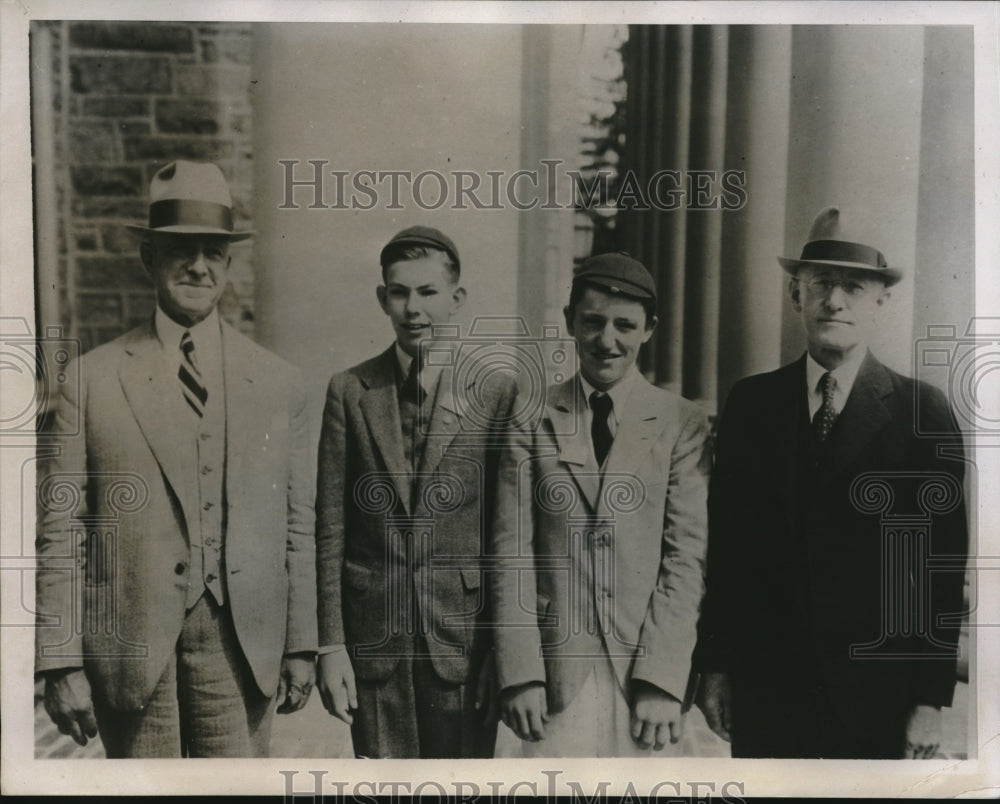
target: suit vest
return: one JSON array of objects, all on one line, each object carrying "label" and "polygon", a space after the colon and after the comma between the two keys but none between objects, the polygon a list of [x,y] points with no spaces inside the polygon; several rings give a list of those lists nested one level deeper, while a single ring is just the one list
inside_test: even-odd
[{"label": "suit vest", "polygon": [[[194,439],[196,444],[197,465],[186,469],[191,477],[196,477],[198,482],[198,520],[187,523],[188,529],[191,568],[186,608],[193,608],[206,589],[221,606],[227,601],[223,569],[225,532],[226,528],[225,467],[226,424],[224,390],[210,395],[202,417],[188,415],[189,428],[183,437]],[[219,382],[218,388],[223,390],[223,383]]]}]

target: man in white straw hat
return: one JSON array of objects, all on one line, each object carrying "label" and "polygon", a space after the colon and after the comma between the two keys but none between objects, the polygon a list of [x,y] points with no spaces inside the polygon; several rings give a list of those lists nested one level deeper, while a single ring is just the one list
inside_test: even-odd
[{"label": "man in white straw hat", "polygon": [[56,430],[58,450],[39,486],[37,670],[45,676],[45,707],[59,729],[82,744],[99,732],[109,757],[267,756],[273,711],[294,711],[304,706],[312,686],[317,633],[313,493],[302,385],[298,371],[222,323],[216,308],[228,280],[230,244],[252,234],[233,231],[232,204],[224,175],[216,165],[176,160],[157,171],[151,182],[148,226],[128,227],[141,236],[140,255],[156,289],[157,309],[148,322],[81,358],[79,389],[70,388],[59,401]]},{"label": "man in white straw hat", "polygon": [[[708,586],[695,662],[702,674],[699,702],[713,731],[731,742],[733,756],[800,758],[930,758],[941,745],[941,708],[952,705],[967,537],[962,487],[962,442],[947,400],[939,390],[889,370],[874,357],[866,345],[902,272],[890,266],[880,251],[845,233],[837,207],[820,211],[799,259],[778,258],[789,275],[790,300],[806,332],[807,354],[774,372],[747,378],[733,386],[720,421],[709,498]],[[950,571],[930,570],[929,558],[950,564]]]}]

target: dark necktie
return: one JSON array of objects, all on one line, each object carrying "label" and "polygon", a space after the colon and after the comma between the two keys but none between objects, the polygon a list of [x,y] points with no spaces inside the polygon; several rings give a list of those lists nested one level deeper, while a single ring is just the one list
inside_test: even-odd
[{"label": "dark necktie", "polygon": [[181,383],[184,397],[187,402],[199,417],[203,416],[208,394],[202,380],[202,376],[198,368],[194,352],[195,346],[189,331],[185,331],[181,340],[181,349],[183,356],[178,372],[178,377]]},{"label": "dark necktie", "polygon": [[823,401],[813,420],[813,429],[818,443],[822,444],[828,436],[838,416],[833,404],[834,392],[837,386],[836,380],[830,372],[826,372],[820,379],[819,385],[823,395]]},{"label": "dark necktie", "polygon": [[419,407],[423,402],[427,393],[419,381],[420,368],[419,361],[416,357],[411,362],[409,370],[400,388],[399,394],[401,398],[414,404]]},{"label": "dark necktie", "polygon": [[591,433],[594,450],[598,466],[602,466],[609,451],[613,440],[609,425],[609,416],[613,408],[613,402],[610,396],[595,390],[590,396],[589,400],[592,411]]}]

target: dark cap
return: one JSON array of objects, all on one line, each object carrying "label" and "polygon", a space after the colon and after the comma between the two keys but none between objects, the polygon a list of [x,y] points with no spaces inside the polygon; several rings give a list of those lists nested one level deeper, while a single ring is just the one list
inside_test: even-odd
[{"label": "dark cap", "polygon": [[642,263],[623,252],[615,252],[596,255],[588,258],[579,266],[574,275],[573,282],[583,281],[600,286],[613,294],[621,294],[639,299],[656,299],[656,287],[652,276]]},{"label": "dark cap", "polygon": [[385,268],[384,259],[387,251],[391,248],[404,245],[429,246],[446,252],[454,263],[456,270],[460,269],[460,261],[457,249],[452,240],[437,229],[425,226],[417,225],[405,229],[397,233],[386,245],[380,253],[380,263]]}]

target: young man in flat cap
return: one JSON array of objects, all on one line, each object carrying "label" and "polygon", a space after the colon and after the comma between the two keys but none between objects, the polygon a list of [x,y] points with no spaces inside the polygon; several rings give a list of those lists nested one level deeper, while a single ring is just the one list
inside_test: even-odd
[{"label": "young man in flat cap", "polygon": [[[967,534],[962,488],[961,438],[943,393],[888,369],[869,351],[867,343],[901,274],[874,248],[845,233],[838,208],[826,208],[817,216],[800,259],[778,259],[789,275],[789,292],[806,334],[807,352],[801,359],[774,372],[747,378],[732,387],[719,426],[710,497],[710,545],[707,595],[696,662],[703,674],[699,702],[713,731],[732,742],[732,756],[804,758],[921,758],[933,756],[941,741],[941,708],[952,703]],[[928,557],[950,559],[952,571],[928,571]],[[904,524],[882,532],[892,517]]]},{"label": "young man in flat cap", "polygon": [[[45,707],[61,731],[84,744],[99,731],[108,757],[266,757],[276,696],[280,711],[293,711],[305,705],[314,676],[316,640],[313,497],[302,385],[298,371],[221,322],[216,308],[228,279],[230,243],[250,236],[233,231],[230,194],[221,170],[216,165],[178,161],[159,169],[151,181],[148,227],[130,227],[142,237],[140,255],[156,289],[157,309],[148,322],[82,357],[79,388],[67,387],[58,402],[56,434],[59,451],[39,484],[37,669],[45,676]],[[66,560],[76,558],[76,570],[66,570]]]},{"label": "young man in flat cap", "polygon": [[355,754],[371,758],[460,758],[492,756],[497,721],[491,705],[493,683],[488,608],[480,566],[494,503],[499,434],[515,403],[514,383],[478,379],[471,371],[472,384],[456,386],[456,366],[424,359],[436,325],[447,324],[467,297],[460,283],[460,258],[453,241],[435,228],[414,226],[397,233],[381,251],[382,284],[377,287],[377,299],[395,331],[395,341],[383,353],[333,377],[328,390],[319,450],[317,526],[320,649],[318,685],[327,711],[351,725]]},{"label": "young man in flat cap", "polygon": [[541,424],[535,431],[513,427],[502,460],[494,549],[508,564],[493,577],[496,656],[502,720],[523,742],[513,748],[528,757],[651,756],[680,741],[681,717],[703,588],[709,458],[707,417],[696,405],[647,382],[636,369],[637,354],[656,326],[656,294],[652,277],[641,263],[624,254],[604,254],[587,259],[576,273],[564,318],[578,349],[580,373],[548,389]]}]

